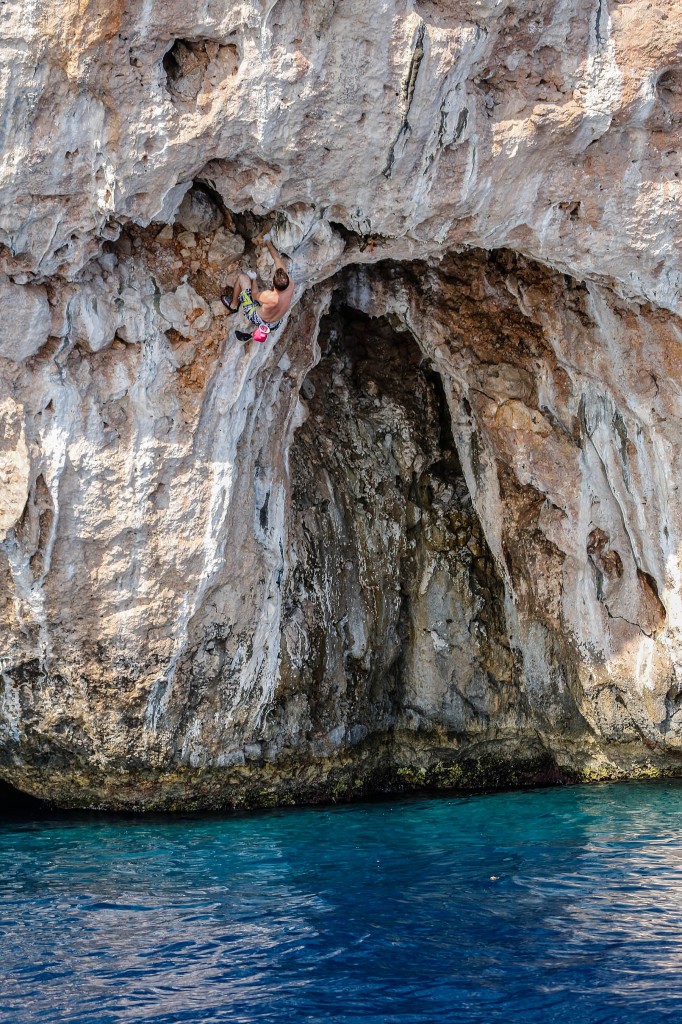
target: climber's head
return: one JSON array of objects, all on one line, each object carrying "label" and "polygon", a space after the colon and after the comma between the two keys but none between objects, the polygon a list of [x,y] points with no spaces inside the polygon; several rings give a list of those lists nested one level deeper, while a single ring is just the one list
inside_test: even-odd
[{"label": "climber's head", "polygon": [[275,289],[282,292],[288,288],[290,281],[289,277],[285,270],[279,267],[275,272],[273,278],[273,284]]}]

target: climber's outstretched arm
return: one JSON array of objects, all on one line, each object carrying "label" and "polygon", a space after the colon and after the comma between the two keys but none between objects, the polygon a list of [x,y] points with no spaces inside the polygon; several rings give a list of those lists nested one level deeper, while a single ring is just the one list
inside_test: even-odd
[{"label": "climber's outstretched arm", "polygon": [[277,269],[288,270],[282,259],[279,253],[269,238],[265,237],[263,240],[268,249]]}]

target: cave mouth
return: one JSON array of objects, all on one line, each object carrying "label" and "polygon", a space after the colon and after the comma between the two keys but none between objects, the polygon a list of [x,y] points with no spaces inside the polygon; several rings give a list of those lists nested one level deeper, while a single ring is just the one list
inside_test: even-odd
[{"label": "cave mouth", "polygon": [[308,416],[296,435],[291,452],[293,566],[285,602],[283,691],[306,694],[312,735],[335,722],[334,741],[347,748],[379,736],[386,742],[405,730],[432,744],[434,733],[451,737],[485,731],[499,701],[499,689],[510,683],[513,667],[506,642],[503,587],[473,506],[454,441],[450,414],[441,377],[432,368],[412,334],[393,317],[371,317],[346,304],[341,290],[320,325],[320,359],[301,386]]},{"label": "cave mouth", "polygon": [[42,816],[51,810],[51,805],[16,788],[4,781],[0,781],[0,820],[9,818]]}]

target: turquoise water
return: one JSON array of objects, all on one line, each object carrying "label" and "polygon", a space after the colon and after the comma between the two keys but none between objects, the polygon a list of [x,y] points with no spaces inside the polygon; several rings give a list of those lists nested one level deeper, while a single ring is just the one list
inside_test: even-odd
[{"label": "turquoise water", "polygon": [[0,1020],[2,1024],[228,1022],[410,1024],[501,1021],[527,1024],[661,1021],[682,1011],[682,785],[630,784],[453,798],[422,799],[218,818],[111,818],[95,816],[30,817],[1,819]]}]

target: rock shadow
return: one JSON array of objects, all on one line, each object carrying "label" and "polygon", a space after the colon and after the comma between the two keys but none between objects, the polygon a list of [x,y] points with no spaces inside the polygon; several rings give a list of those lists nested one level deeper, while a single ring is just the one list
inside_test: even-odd
[{"label": "rock shadow", "polygon": [[506,641],[503,588],[472,504],[452,436],[449,414],[440,377],[431,370],[413,336],[384,318],[374,319],[337,301],[322,322],[319,341],[323,355],[302,386],[309,415],[296,436],[290,459],[292,505],[290,543],[292,565],[285,600],[278,726],[286,719],[306,728],[309,738],[325,737],[331,747],[352,746],[370,736],[400,730],[419,732],[426,740],[430,733],[481,735],[493,714],[500,734],[523,718],[523,699],[517,685],[514,660]]},{"label": "rock shadow", "polygon": [[0,781],[0,822],[4,819],[22,817],[30,817],[43,814],[49,810],[50,805],[46,802],[31,796],[15,788],[6,782]]}]

